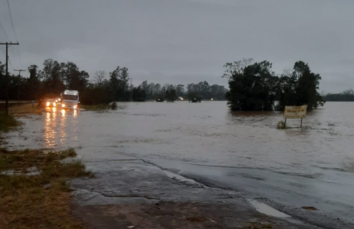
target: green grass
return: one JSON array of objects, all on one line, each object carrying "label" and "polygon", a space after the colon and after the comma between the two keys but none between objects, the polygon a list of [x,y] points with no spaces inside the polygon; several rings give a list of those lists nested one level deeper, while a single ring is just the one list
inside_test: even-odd
[{"label": "green grass", "polygon": [[7,115],[4,113],[0,113],[0,131],[9,131],[9,130],[14,128],[20,125],[20,121],[19,123],[11,114]]},{"label": "green grass", "polygon": [[[37,150],[8,151],[5,149],[0,149],[0,227],[11,228],[83,228],[81,222],[74,218],[71,213],[70,204],[70,188],[67,182],[70,179],[80,177],[93,177],[92,173],[86,171],[84,164],[81,161],[75,160],[65,163],[60,160],[70,157],[75,157],[76,153],[73,149],[57,152],[46,152]],[[26,174],[29,168],[37,168],[38,174],[32,175]],[[14,175],[5,175],[4,171],[13,170]]]}]

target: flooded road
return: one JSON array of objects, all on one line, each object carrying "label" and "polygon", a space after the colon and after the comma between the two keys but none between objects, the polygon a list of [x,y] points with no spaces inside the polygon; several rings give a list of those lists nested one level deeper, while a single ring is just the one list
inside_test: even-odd
[{"label": "flooded road", "polygon": [[[242,192],[249,197],[262,200],[286,213],[319,225],[324,222],[341,220],[347,225],[354,225],[354,193],[354,152],[352,147],[354,140],[354,103],[326,103],[324,107],[309,114],[304,120],[302,129],[298,128],[300,124],[299,120],[287,120],[292,129],[280,130],[276,129],[276,123],[282,119],[282,113],[266,112],[257,113],[243,112],[229,113],[225,102],[213,102],[191,103],[186,102],[164,103],[146,102],[148,103],[119,103],[119,109],[99,112],[82,110],[74,112],[57,110],[48,110],[41,116],[32,116],[20,119],[25,123],[21,131],[8,133],[6,148],[30,148],[63,149],[74,147],[82,159],[95,171],[95,162],[118,160],[125,156],[138,158],[184,176],[198,180],[207,185],[233,189]],[[303,206],[313,206],[319,211],[310,211],[302,209]],[[328,222],[329,228],[335,228]]]}]

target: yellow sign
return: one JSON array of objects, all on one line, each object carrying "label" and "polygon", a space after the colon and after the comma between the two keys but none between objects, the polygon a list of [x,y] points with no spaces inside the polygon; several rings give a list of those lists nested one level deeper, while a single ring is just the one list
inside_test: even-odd
[{"label": "yellow sign", "polygon": [[288,119],[303,118],[306,116],[307,106],[308,105],[303,105],[301,106],[285,106],[284,114],[284,118]]}]

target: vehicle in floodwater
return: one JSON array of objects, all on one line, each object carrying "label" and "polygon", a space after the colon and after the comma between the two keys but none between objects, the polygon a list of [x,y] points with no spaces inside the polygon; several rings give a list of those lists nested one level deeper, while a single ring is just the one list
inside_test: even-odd
[{"label": "vehicle in floodwater", "polygon": [[165,99],[162,97],[158,97],[157,99],[156,97],[156,102],[164,102]]},{"label": "vehicle in floodwater", "polygon": [[79,100],[79,92],[76,90],[65,90],[61,95],[61,107],[64,109],[76,109],[78,108]]},{"label": "vehicle in floodwater", "polygon": [[189,99],[189,102],[197,103],[198,101],[200,103],[201,102],[201,98],[199,97],[195,98]]},{"label": "vehicle in floodwater", "polygon": [[42,102],[42,106],[49,107],[54,107],[54,109],[57,105],[57,101],[55,99],[47,98],[49,99],[45,99],[44,102],[43,104]]}]

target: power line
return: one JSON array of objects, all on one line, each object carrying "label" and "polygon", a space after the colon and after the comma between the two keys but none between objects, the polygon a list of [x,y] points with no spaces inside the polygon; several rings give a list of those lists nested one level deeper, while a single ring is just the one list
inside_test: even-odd
[{"label": "power line", "polygon": [[[15,37],[15,38],[17,41],[18,43],[18,40],[16,32],[14,26],[12,15],[11,9],[10,5],[9,0],[7,0],[9,12],[10,14],[11,23],[12,27]],[[22,69],[22,61],[20,49],[21,48],[17,47],[18,49],[18,53],[20,61],[20,65]]]},{"label": "power line", "polygon": [[0,21],[0,26],[5,35],[7,40],[9,40],[9,38],[6,33],[6,32],[1,23]]},{"label": "power line", "polygon": [[7,0],[9,12],[10,14],[11,24],[14,32],[15,38],[17,41],[18,43],[18,41],[16,33],[14,26],[14,23],[13,22],[11,10],[9,0]]}]

